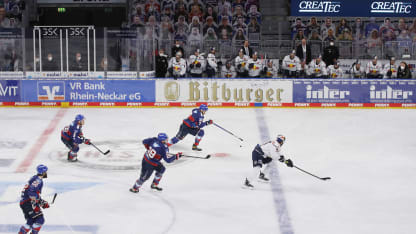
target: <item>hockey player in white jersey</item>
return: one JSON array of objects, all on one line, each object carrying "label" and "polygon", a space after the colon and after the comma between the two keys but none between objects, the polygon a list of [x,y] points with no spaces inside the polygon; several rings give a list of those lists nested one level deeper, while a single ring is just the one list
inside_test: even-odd
[{"label": "hockey player in white jersey", "polygon": [[[254,188],[252,183],[257,179],[266,182],[270,180],[267,177],[271,167],[270,163],[277,160],[285,164],[289,167],[293,167],[293,163],[290,159],[286,159],[281,153],[281,149],[286,139],[285,136],[279,134],[275,140],[271,140],[262,144],[257,144],[252,152],[252,161],[253,169],[250,175],[246,178],[244,183],[243,188]],[[261,170],[264,164],[265,168]]]},{"label": "hockey player in white jersey", "polygon": [[322,61],[322,57],[320,54],[318,57],[310,62],[308,66],[308,70],[309,72],[307,73],[310,78],[327,78],[327,71],[325,62]]},{"label": "hockey player in white jersey", "polygon": [[396,61],[394,57],[391,57],[389,63],[385,64],[383,74],[384,74],[384,78],[397,78],[397,75],[398,65],[396,65]]},{"label": "hockey player in white jersey", "polygon": [[373,61],[368,62],[366,68],[366,74],[367,78],[383,78],[383,69],[382,65],[378,60],[377,56],[376,56],[371,60]]},{"label": "hockey player in white jersey", "polygon": [[216,51],[214,47],[213,46],[210,50],[210,52],[207,56],[207,61],[206,70],[207,76],[211,78],[211,77],[215,77],[216,74],[218,70],[218,64],[217,60],[215,56]]},{"label": "hockey player in white jersey", "polygon": [[234,61],[234,65],[236,69],[237,75],[237,77],[244,78],[248,76],[248,70],[246,69],[246,65],[249,59],[250,59],[248,55],[245,55],[243,49],[240,49],[239,54],[235,59]]},{"label": "hockey player in white jersey", "polygon": [[175,56],[176,57],[171,58],[169,62],[169,65],[168,70],[173,78],[177,79],[179,77],[185,77],[187,67],[187,63],[185,59],[182,58],[182,54],[181,52],[177,52]]},{"label": "hockey player in white jersey", "polygon": [[248,76],[251,78],[259,78],[264,67],[262,61],[258,59],[258,56],[257,52],[254,52],[252,58],[247,61],[246,67],[248,71]]},{"label": "hockey player in white jersey", "polygon": [[294,78],[298,77],[298,73],[300,70],[300,64],[301,62],[299,58],[295,55],[297,51],[293,50],[289,55],[285,56],[282,62],[282,67],[284,71],[284,75],[289,78]]},{"label": "hockey player in white jersey", "polygon": [[268,60],[266,65],[263,70],[264,74],[265,77],[270,78],[277,78],[278,69],[274,64],[272,60]]},{"label": "hockey player in white jersey", "polygon": [[235,78],[236,76],[236,74],[235,67],[233,66],[231,61],[227,61],[225,66],[222,66],[221,73],[221,77],[226,78]]},{"label": "hockey player in white jersey", "polygon": [[365,76],[365,70],[363,66],[361,66],[361,62],[357,60],[353,65],[351,69],[350,70],[351,78],[364,78]]},{"label": "hockey player in white jersey", "polygon": [[205,70],[206,62],[204,57],[203,54],[200,54],[200,50],[198,49],[196,49],[193,55],[190,56],[188,60],[188,65],[189,69],[190,77],[194,77],[201,78],[204,71]]},{"label": "hockey player in white jersey", "polygon": [[339,61],[335,61],[333,65],[328,66],[327,71],[328,69],[328,74],[330,78],[344,78],[344,72],[340,66],[340,65]]}]

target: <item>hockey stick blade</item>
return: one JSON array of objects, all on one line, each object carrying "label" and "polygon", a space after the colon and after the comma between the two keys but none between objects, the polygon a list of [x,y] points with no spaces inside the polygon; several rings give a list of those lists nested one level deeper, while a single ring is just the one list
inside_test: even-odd
[{"label": "hockey stick blade", "polygon": [[319,179],[323,180],[330,180],[332,178],[330,177],[326,177],[322,178]]},{"label": "hockey stick blade", "polygon": [[57,196],[57,193],[55,193],[51,202],[51,204],[54,204],[54,202]]},{"label": "hockey stick blade", "polygon": [[206,155],[205,157],[201,157],[188,155],[182,155],[182,157],[194,158],[201,159],[208,159],[212,156],[210,155]]},{"label": "hockey stick blade", "polygon": [[106,155],[111,152],[110,151],[110,150],[108,150],[103,154]]}]

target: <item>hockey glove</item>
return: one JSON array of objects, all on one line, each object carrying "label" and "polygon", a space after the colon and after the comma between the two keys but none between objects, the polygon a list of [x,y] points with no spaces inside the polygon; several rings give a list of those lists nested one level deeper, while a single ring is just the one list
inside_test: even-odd
[{"label": "hockey glove", "polygon": [[221,62],[223,61],[218,61],[217,64],[218,67],[221,67],[223,63]]},{"label": "hockey glove", "polygon": [[206,127],[208,125],[209,125],[213,124],[213,120],[209,120],[205,122]]},{"label": "hockey glove", "polygon": [[182,158],[183,153],[181,152],[180,152],[176,153],[175,157],[176,155],[176,160],[178,160],[181,156]]},{"label": "hockey glove", "polygon": [[192,64],[194,63],[190,64],[190,68],[193,69],[194,68],[194,64]]},{"label": "hockey glove", "polygon": [[392,75],[392,71],[390,70],[388,71],[387,72],[387,76],[391,77]]},{"label": "hockey glove", "polygon": [[267,164],[271,162],[272,160],[272,158],[270,157],[266,157],[262,159],[263,164]]},{"label": "hockey glove", "polygon": [[237,67],[239,70],[241,69],[242,65],[240,64],[238,64]]},{"label": "hockey glove", "polygon": [[44,202],[42,206],[43,209],[49,208],[50,206],[48,202],[44,201]]},{"label": "hockey glove", "polygon": [[287,159],[284,163],[289,167],[293,167],[293,162],[289,159]]},{"label": "hockey glove", "polygon": [[250,63],[252,64],[249,64],[248,68],[249,66],[249,69],[252,69],[254,66],[254,64]]},{"label": "hockey glove", "polygon": [[89,145],[91,144],[90,139],[84,139],[83,142],[84,140],[84,144]]},{"label": "hockey glove", "polygon": [[283,163],[285,160],[284,156],[282,154],[279,159],[280,160],[278,161]]},{"label": "hockey glove", "polygon": [[266,73],[267,73],[268,69],[268,67],[264,67],[263,72]]},{"label": "hockey glove", "polygon": [[197,63],[196,66],[196,67],[200,68],[201,67],[201,63]]}]

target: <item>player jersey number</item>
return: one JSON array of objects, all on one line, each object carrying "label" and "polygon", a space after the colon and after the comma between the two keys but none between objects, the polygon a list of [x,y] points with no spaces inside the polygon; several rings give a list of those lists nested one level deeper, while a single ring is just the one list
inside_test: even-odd
[{"label": "player jersey number", "polygon": [[147,156],[152,159],[153,158],[155,157],[157,153],[156,150],[155,150],[150,147],[147,152]]}]

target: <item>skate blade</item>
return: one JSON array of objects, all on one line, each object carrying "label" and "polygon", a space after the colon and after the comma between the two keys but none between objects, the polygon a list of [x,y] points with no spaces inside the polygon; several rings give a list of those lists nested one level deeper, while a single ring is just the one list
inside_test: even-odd
[{"label": "skate blade", "polygon": [[242,188],[245,189],[250,190],[254,190],[254,187],[250,187],[245,185],[242,185]]}]

